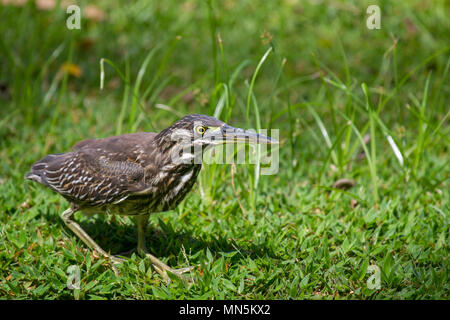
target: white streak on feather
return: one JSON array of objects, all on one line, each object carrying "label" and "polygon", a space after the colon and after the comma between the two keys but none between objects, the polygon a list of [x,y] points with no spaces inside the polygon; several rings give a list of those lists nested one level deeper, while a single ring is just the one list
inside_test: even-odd
[{"label": "white streak on feather", "polygon": [[128,196],[127,194],[125,197],[123,197],[120,199],[114,202],[113,203],[113,204],[117,204],[125,200]]},{"label": "white streak on feather", "polygon": [[190,172],[184,175],[181,179],[179,183],[174,189],[172,194],[175,195],[177,195],[180,190],[189,180],[192,176],[193,174],[193,170],[190,171]]}]

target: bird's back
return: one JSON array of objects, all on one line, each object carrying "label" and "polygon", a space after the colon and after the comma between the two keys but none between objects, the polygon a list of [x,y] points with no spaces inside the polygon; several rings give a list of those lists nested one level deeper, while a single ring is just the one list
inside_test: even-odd
[{"label": "bird's back", "polygon": [[89,139],[81,141],[75,144],[72,148],[72,150],[80,150],[84,148],[99,148],[107,150],[110,152],[115,152],[119,154],[127,150],[143,143],[149,145],[157,134],[152,132],[139,132],[137,133],[133,133],[110,137],[98,139]]}]

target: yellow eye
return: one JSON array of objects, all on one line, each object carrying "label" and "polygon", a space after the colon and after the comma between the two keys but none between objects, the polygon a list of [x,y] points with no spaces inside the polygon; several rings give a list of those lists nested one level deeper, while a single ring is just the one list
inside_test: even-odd
[{"label": "yellow eye", "polygon": [[206,128],[202,126],[198,126],[197,128],[196,126],[196,132],[201,135],[202,135],[206,132]]}]

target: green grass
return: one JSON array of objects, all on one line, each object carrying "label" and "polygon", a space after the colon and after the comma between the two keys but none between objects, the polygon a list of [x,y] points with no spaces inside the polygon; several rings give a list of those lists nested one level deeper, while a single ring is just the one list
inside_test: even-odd
[{"label": "green grass", "polygon": [[[0,299],[449,299],[449,131],[450,7],[445,1],[410,1],[399,3],[376,1],[382,10],[380,31],[365,28],[367,2],[279,2],[211,1],[172,2],[97,2],[108,17],[102,22],[82,18],[82,30],[67,30],[65,10],[39,11],[31,2],[22,7],[0,5],[0,83],[5,88],[0,97]],[[196,283],[192,286],[176,281],[166,284],[145,259],[135,255],[118,267],[120,275],[116,278],[107,261],[90,250],[66,227],[59,216],[69,205],[60,196],[41,186],[22,179],[32,164],[47,154],[67,151],[78,140],[137,131],[160,131],[186,113],[215,114],[235,127],[280,129],[280,169],[275,176],[258,175],[258,165],[236,165],[234,175],[230,165],[209,164],[203,168],[195,188],[176,210],[151,216],[147,242],[147,249],[174,268],[200,264],[190,275]],[[90,219],[77,212],[76,218],[102,247],[114,254],[136,246],[136,232],[133,219],[98,216]],[[76,264],[81,270],[81,289],[67,289],[68,267]],[[381,277],[380,289],[370,289],[368,267],[378,266]],[[354,179],[355,185],[346,191],[332,186],[340,178]],[[82,69],[81,77],[65,71],[69,63]],[[104,89],[100,90],[100,62],[103,57]]]}]

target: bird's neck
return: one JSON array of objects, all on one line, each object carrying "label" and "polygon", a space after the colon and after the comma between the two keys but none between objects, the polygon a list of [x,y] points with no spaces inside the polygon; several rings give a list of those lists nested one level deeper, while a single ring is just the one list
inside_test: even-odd
[{"label": "bird's neck", "polygon": [[193,141],[180,139],[179,140],[175,140],[163,131],[156,136],[154,141],[155,145],[154,147],[158,149],[160,156],[161,154],[161,161],[163,165],[175,164],[178,165],[192,165],[197,164],[201,165],[204,148],[200,146],[194,146]]}]

